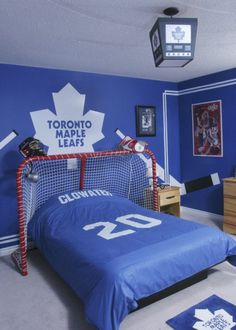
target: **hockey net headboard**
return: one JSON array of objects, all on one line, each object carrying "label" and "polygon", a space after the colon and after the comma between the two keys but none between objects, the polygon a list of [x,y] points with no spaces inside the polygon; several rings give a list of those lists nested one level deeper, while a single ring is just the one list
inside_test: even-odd
[{"label": "hockey net headboard", "polygon": [[156,176],[156,161],[152,152],[146,149],[143,153],[135,153],[128,151],[109,151],[89,153],[57,155],[32,157],[25,160],[20,164],[17,173],[17,186],[18,214],[20,241],[20,249],[14,252],[12,256],[23,275],[27,275],[27,262],[26,258],[27,246],[27,226],[36,211],[51,197],[58,194],[71,192],[75,192],[80,190],[97,189],[107,190],[113,194],[127,198],[140,205],[151,209],[158,210]]}]

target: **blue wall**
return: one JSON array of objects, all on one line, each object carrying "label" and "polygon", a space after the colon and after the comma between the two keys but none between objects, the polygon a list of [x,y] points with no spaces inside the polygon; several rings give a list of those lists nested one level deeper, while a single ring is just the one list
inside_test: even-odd
[{"label": "blue wall", "polygon": [[[162,95],[165,90],[181,91],[187,88],[191,88],[234,79],[234,85],[216,88],[180,96],[168,96],[168,134],[169,164],[170,174],[180,182],[186,182],[218,171],[220,179],[233,175],[236,164],[236,150],[234,146],[236,139],[235,123],[236,119],[236,102],[235,93],[236,69],[230,70],[183,82],[179,84],[157,81],[85,73],[7,65],[0,65],[0,107],[1,111],[0,132],[0,142],[14,129],[20,134],[0,150],[0,249],[6,247],[17,244],[18,234],[15,176],[17,167],[22,160],[22,156],[18,153],[18,146],[26,137],[35,135],[34,127],[29,112],[45,109],[55,112],[52,93],[59,92],[68,82],[82,94],[86,94],[85,112],[91,109],[105,114],[103,126],[103,133],[105,137],[94,145],[95,150],[107,150],[114,149],[120,141],[119,137],[115,134],[115,129],[119,128],[125,134],[136,137],[135,122],[135,105],[152,105],[156,107],[157,114],[156,118],[157,130],[156,137],[143,138],[156,155],[158,163],[164,167],[164,156],[162,100]],[[197,103],[210,101],[222,99],[223,140],[224,152],[223,157],[199,157],[193,156],[192,139],[192,128],[191,105]],[[181,203],[185,206],[223,215],[223,188],[221,184],[213,187],[198,191],[182,196]]]},{"label": "blue wall", "polygon": [[[198,178],[218,171],[221,182],[221,184],[206,189],[193,192],[182,197],[182,205],[218,214],[223,214],[223,188],[222,179],[234,175],[234,171],[236,164],[236,147],[235,149],[236,135],[235,125],[236,119],[236,69],[230,70],[187,81],[179,84],[179,91],[189,88],[198,87],[222,82],[223,87],[217,88],[212,85],[207,87],[205,91],[194,92],[179,97],[180,134],[181,145],[180,150],[182,181],[184,182]],[[191,105],[197,103],[213,101],[216,100],[222,100],[222,119],[223,141],[223,157],[205,157],[193,156],[192,135],[192,120]]]},{"label": "blue wall", "polygon": [[[0,136],[0,142],[14,129],[20,134],[0,151],[0,248],[16,244],[18,228],[17,220],[15,182],[15,175],[17,167],[23,158],[18,151],[18,146],[25,138],[36,134],[29,112],[46,109],[56,112],[51,93],[60,91],[68,82],[82,94],[86,94],[85,111],[91,109],[105,114],[103,129],[104,138],[94,145],[94,150],[107,150],[114,149],[120,141],[119,137],[115,134],[115,129],[119,128],[125,134],[135,137],[135,105],[152,105],[156,107],[157,114],[156,118],[157,130],[156,137],[142,138],[149,144],[149,148],[155,152],[159,164],[163,167],[163,139],[162,94],[165,89],[177,89],[177,85],[173,83],[93,74],[65,71],[7,65],[0,65],[0,107],[1,111]],[[173,116],[170,116],[170,125],[178,128],[178,102],[174,99],[170,106],[170,115],[173,111]],[[179,156],[179,138],[178,129],[173,130],[177,144],[173,154]],[[173,170],[178,178],[180,174],[179,160],[173,163]],[[7,235],[15,235],[12,242],[5,241]]]}]

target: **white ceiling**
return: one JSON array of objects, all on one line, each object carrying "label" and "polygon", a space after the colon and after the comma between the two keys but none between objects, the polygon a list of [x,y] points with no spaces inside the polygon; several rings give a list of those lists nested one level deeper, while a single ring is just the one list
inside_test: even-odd
[{"label": "white ceiling", "polygon": [[[0,63],[21,65],[117,75],[177,82],[228,69],[235,68],[236,58],[236,0],[79,0],[0,0]],[[149,38],[149,32],[158,17],[163,17],[163,9],[171,6],[178,7],[180,13],[175,17],[198,17],[198,32],[194,60],[182,68],[155,68]]]}]

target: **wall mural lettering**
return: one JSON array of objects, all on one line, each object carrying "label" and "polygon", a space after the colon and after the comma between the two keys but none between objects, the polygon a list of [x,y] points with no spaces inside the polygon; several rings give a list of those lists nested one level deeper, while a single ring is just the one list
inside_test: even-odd
[{"label": "wall mural lettering", "polygon": [[90,152],[94,151],[93,144],[104,138],[102,130],[105,113],[89,110],[85,115],[84,112],[85,94],[81,94],[69,83],[57,93],[52,93],[56,111],[56,114],[47,109],[39,110],[30,113],[36,131],[35,138],[39,139],[44,144],[48,146],[48,154],[59,154],[79,152]]}]

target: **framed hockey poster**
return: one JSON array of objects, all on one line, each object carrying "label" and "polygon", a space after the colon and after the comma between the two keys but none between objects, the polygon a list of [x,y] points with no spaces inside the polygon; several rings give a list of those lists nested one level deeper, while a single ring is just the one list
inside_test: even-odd
[{"label": "framed hockey poster", "polygon": [[222,111],[221,100],[217,100],[204,103],[192,104],[192,124],[193,146],[193,156],[206,156],[223,157],[223,150],[222,127]]}]

